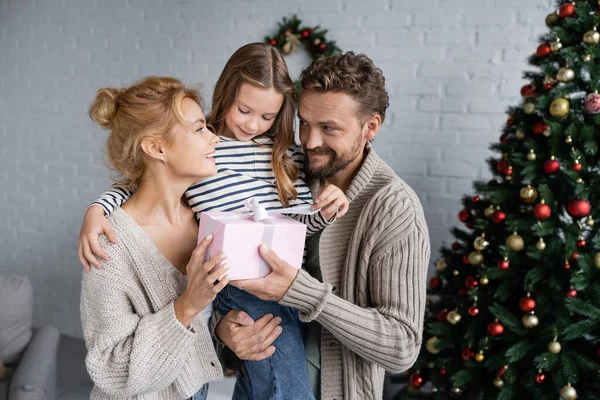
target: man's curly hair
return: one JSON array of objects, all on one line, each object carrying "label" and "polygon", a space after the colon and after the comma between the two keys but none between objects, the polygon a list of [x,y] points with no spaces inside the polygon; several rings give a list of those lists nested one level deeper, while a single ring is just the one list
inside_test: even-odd
[{"label": "man's curly hair", "polygon": [[369,117],[376,113],[380,115],[383,123],[386,111],[389,105],[389,97],[385,87],[385,79],[381,69],[376,67],[371,59],[365,55],[352,52],[317,59],[301,73],[300,80],[303,89],[314,89],[321,92],[341,92],[352,96],[358,104],[357,116],[361,124],[365,123]]}]

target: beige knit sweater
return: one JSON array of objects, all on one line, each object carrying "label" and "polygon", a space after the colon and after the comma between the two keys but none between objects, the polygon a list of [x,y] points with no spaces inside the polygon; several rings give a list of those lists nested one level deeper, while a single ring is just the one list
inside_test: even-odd
[{"label": "beige knit sweater", "polygon": [[351,205],[346,215],[324,230],[320,239],[319,252],[323,284],[302,270],[280,303],[300,309],[301,320],[307,322],[315,320],[322,325],[321,346],[321,400],[382,399],[384,370],[396,372],[407,370],[415,361],[421,345],[426,291],[426,277],[430,254],[428,231],[419,199],[410,187],[398,177],[388,165],[369,148],[366,158],[346,193]]},{"label": "beige knit sweater", "polygon": [[139,399],[182,400],[190,397],[198,391],[205,382],[222,379],[222,372],[206,322],[200,314],[193,320],[190,329],[186,329],[175,317],[174,302],[185,289],[186,277],[169,262],[135,221],[122,208],[116,208],[108,218],[118,238],[118,244],[110,244],[103,235],[100,243],[111,259],[102,263],[103,269],[83,273],[81,300],[81,314],[84,334],[88,353],[86,359],[87,370],[94,383],[90,399]]}]

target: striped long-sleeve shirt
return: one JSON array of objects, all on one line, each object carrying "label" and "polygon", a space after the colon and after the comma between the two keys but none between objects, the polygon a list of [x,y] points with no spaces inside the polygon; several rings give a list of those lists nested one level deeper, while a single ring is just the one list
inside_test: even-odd
[{"label": "striped long-sleeve shirt", "polygon": [[[278,210],[283,208],[277,192],[271,159],[273,145],[271,140],[267,138],[260,138],[254,141],[242,142],[232,139],[221,137],[221,141],[216,145],[215,160],[218,171],[216,175],[204,179],[191,186],[185,194],[190,206],[199,220],[202,211],[238,211],[243,209],[245,200],[254,197],[268,210]],[[288,150],[288,154],[298,166],[301,172],[300,176],[294,183],[299,196],[290,202],[290,206],[310,204],[313,202],[310,190],[305,182],[303,173],[304,155],[302,148],[295,145]],[[133,193],[117,186],[113,186],[92,203],[101,206],[106,214],[110,214],[116,206],[121,206]],[[334,221],[327,222],[320,212],[312,215],[291,215],[291,217],[307,225],[307,236],[319,232]]]}]

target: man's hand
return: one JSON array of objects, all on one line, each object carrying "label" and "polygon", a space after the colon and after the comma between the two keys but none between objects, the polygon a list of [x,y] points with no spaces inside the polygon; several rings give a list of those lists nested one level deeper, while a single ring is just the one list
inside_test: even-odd
[{"label": "man's hand", "polygon": [[268,263],[272,270],[270,274],[262,278],[244,280],[230,281],[230,284],[238,288],[246,291],[266,301],[272,301],[279,302],[287,292],[289,288],[296,278],[298,270],[287,263],[265,245],[261,245],[259,251],[264,260]]},{"label": "man's hand", "polygon": [[283,329],[278,325],[282,322],[280,317],[274,317],[270,314],[265,315],[256,321],[252,320],[245,312],[241,311],[232,310],[223,317],[217,326],[215,331],[220,340],[237,355],[238,358],[242,360],[259,361],[268,358],[276,351],[275,347],[271,345],[274,341],[281,333]]},{"label": "man's hand", "polygon": [[321,213],[325,219],[329,221],[334,217],[341,218],[348,210],[349,206],[349,202],[346,196],[341,189],[334,185],[329,184],[316,198],[312,207],[313,210],[321,209]]}]

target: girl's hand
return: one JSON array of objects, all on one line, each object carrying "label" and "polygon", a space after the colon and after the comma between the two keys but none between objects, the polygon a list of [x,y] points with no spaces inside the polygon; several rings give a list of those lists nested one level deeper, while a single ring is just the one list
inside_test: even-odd
[{"label": "girl's hand", "polygon": [[312,207],[313,210],[321,209],[321,213],[329,222],[335,215],[339,218],[345,215],[349,207],[349,202],[345,194],[337,186],[329,184],[317,198],[316,198]]},{"label": "girl's hand", "polygon": [[90,271],[92,265],[101,270],[101,265],[97,258],[98,257],[109,261],[108,255],[104,252],[100,246],[98,237],[102,234],[106,235],[109,241],[115,244],[117,243],[117,238],[111,225],[108,220],[104,215],[104,210],[99,206],[95,205],[87,209],[85,213],[78,241],[78,253],[80,261],[86,270]]},{"label": "girl's hand", "polygon": [[208,261],[204,262],[206,251],[213,238],[211,234],[204,238],[194,250],[186,268],[188,278],[186,288],[182,295],[175,302],[175,310],[178,319],[187,327],[199,312],[206,308],[214,300],[216,296],[229,282],[230,277],[226,274],[229,267],[225,262],[226,255],[222,253],[217,254]]}]

